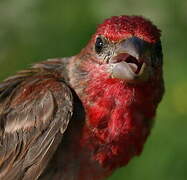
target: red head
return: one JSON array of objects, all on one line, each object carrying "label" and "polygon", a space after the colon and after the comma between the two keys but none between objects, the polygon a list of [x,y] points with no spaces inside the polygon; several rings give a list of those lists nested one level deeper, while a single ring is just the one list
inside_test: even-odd
[{"label": "red head", "polygon": [[138,16],[115,16],[105,20],[101,25],[99,25],[95,33],[85,49],[81,52],[81,56],[87,57],[86,54],[91,54],[89,64],[86,60],[86,62],[89,67],[89,72],[94,71],[96,67],[94,68],[91,66],[96,63],[100,64],[99,70],[102,68],[102,72],[108,73],[109,78],[115,78],[124,80],[126,82],[139,82],[146,81],[152,77],[157,71],[161,69],[162,63],[162,52],[160,40],[160,30],[148,20],[142,17]]}]

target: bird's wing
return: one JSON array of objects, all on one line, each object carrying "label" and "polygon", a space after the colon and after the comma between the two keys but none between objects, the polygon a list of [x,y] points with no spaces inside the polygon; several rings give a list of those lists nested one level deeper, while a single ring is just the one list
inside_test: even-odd
[{"label": "bird's wing", "polygon": [[30,179],[34,180],[38,178],[51,158],[62,138],[64,132],[72,115],[73,109],[73,103],[71,91],[67,85],[53,74],[34,72],[38,69],[30,69],[32,70],[23,71],[12,78],[10,78],[0,84],[0,179],[7,180],[17,180],[21,179],[25,180]]}]

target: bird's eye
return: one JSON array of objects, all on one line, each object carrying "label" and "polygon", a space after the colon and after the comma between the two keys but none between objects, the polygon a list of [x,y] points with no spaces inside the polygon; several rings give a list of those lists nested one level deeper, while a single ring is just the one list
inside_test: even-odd
[{"label": "bird's eye", "polygon": [[102,50],[104,46],[104,43],[101,37],[98,37],[96,40],[95,46],[95,50],[98,54],[101,53]]}]

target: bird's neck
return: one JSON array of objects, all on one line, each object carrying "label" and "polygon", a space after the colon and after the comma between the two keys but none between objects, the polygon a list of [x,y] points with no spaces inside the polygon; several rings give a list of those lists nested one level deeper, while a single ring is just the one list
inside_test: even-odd
[{"label": "bird's neck", "polygon": [[94,159],[98,161],[102,166],[107,166],[111,169],[114,169],[120,166],[127,164],[130,159],[135,155],[139,155],[142,150],[145,141],[150,131],[151,123],[151,119],[154,117],[155,113],[156,106],[153,102],[153,98],[151,93],[147,87],[133,87],[126,86],[123,82],[116,79],[103,79],[103,81],[100,79],[91,82],[85,90],[87,96],[83,96],[83,104],[85,108],[86,112],[86,125],[84,131],[83,140],[83,144],[88,143],[88,147],[94,152]]},{"label": "bird's neck", "polygon": [[148,82],[141,85],[130,85],[121,80],[110,78],[108,74],[104,73],[102,66],[94,65],[88,68],[86,72],[82,72],[82,77],[76,80],[74,88],[82,102],[86,113],[86,122],[84,128],[83,127],[81,145],[93,154],[91,158],[99,163],[102,167],[106,167],[110,169],[114,169],[128,163],[132,156],[139,155],[142,150],[143,145],[149,133],[151,125],[151,119],[154,117],[157,104],[155,102],[156,96],[156,92],[154,92],[155,87],[154,83]]}]

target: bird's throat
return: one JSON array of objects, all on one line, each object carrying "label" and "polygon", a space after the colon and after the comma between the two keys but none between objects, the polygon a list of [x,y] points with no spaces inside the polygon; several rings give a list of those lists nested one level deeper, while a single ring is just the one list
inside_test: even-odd
[{"label": "bird's throat", "polygon": [[83,144],[90,148],[92,152],[93,156],[92,158],[99,162],[102,166],[114,169],[120,166],[127,164],[130,159],[135,155],[139,155],[142,150],[143,145],[149,133],[151,125],[151,120],[154,116],[156,106],[154,106],[150,99],[151,97],[145,94],[146,90],[139,87],[132,86],[128,86],[122,81],[117,79],[113,79],[107,78],[103,75],[97,80],[92,79],[92,81],[88,82],[88,85],[84,92],[83,103],[86,113],[86,123],[83,134]]},{"label": "bird's throat", "polygon": [[134,156],[140,154],[146,139],[149,134],[151,128],[152,120],[155,115],[156,107],[162,94],[158,90],[160,87],[159,81],[154,81],[152,80],[143,84],[126,84],[123,80],[111,78],[102,66],[87,64],[87,66],[81,66],[81,77],[79,76],[73,84],[75,90],[82,102],[86,113],[86,121],[82,132],[81,145],[86,152],[90,152],[90,161],[95,161],[101,166],[111,170],[124,165]]}]

